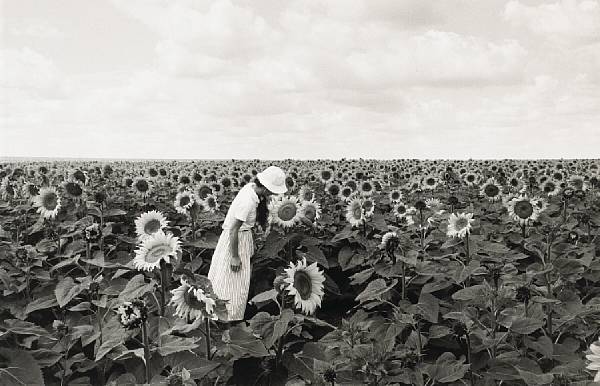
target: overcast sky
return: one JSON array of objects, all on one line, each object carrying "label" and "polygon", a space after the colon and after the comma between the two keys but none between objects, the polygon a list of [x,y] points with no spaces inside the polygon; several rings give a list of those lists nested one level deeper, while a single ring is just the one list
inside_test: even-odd
[{"label": "overcast sky", "polygon": [[529,0],[338,0],[292,1],[270,0],[212,1],[190,0],[2,0],[0,75],[0,156],[36,156],[134,158],[516,158],[600,157],[600,0],[533,1]]}]

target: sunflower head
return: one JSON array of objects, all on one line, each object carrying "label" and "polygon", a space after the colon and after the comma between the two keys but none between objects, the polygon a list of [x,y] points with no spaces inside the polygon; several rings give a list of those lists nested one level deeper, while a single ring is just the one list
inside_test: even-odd
[{"label": "sunflower head", "polygon": [[74,180],[67,180],[67,181],[63,183],[63,189],[67,196],[76,199],[81,198],[83,194],[83,189],[81,185],[78,181]]},{"label": "sunflower head", "polygon": [[123,327],[130,330],[139,327],[144,323],[147,318],[148,312],[147,306],[145,304],[142,300],[134,300],[130,302],[125,302],[116,309],[116,312],[119,318],[119,321]]},{"label": "sunflower head", "polygon": [[54,218],[58,213],[60,209],[61,205],[61,200],[56,189],[44,187],[40,189],[39,193],[34,199],[34,205],[38,208],[37,211],[45,218]]},{"label": "sunflower head", "polygon": [[177,254],[181,252],[181,248],[179,239],[171,234],[166,234],[161,231],[155,233],[151,236],[144,239],[136,253],[133,263],[136,269],[150,271],[155,268],[159,268],[162,261],[166,263],[170,263],[172,258],[176,258]]},{"label": "sunflower head", "polygon": [[286,276],[284,281],[287,285],[288,294],[294,296],[294,301],[296,308],[301,308],[303,312],[310,315],[314,313],[317,307],[321,305],[321,301],[324,294],[323,289],[323,283],[325,279],[323,272],[319,270],[316,263],[307,266],[306,258],[304,258],[295,265],[291,262],[289,268],[285,270]]},{"label": "sunflower head", "polygon": [[281,196],[271,201],[269,205],[270,218],[271,222],[279,225],[285,228],[293,227],[300,219],[300,214],[301,208],[298,199],[294,196],[286,196],[288,197]]}]

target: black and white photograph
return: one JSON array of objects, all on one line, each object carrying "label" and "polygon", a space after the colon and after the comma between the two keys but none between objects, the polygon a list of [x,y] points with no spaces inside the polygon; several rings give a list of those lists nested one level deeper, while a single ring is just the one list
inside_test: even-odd
[{"label": "black and white photograph", "polygon": [[600,0],[0,0],[0,386],[306,386],[544,386],[600,386]]}]

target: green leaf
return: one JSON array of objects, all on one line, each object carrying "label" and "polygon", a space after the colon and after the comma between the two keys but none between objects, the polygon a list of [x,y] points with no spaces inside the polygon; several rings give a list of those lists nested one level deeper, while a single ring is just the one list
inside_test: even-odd
[{"label": "green leaf", "polygon": [[525,382],[529,386],[538,386],[551,384],[555,377],[551,374],[538,374],[523,370],[522,370],[517,367],[516,368],[520,376]]},{"label": "green leaf", "polygon": [[5,326],[1,326],[9,332],[19,335],[34,335],[39,337],[42,336],[47,336],[49,335],[48,331],[41,327],[33,323],[16,319],[8,319],[4,321]]},{"label": "green leaf", "polygon": [[314,245],[307,245],[306,248],[307,248],[307,252],[303,254],[309,262],[316,262],[322,266],[326,268],[329,268],[329,263],[326,257],[319,247]]},{"label": "green leaf", "polygon": [[187,338],[177,337],[169,335],[165,335],[160,337],[160,344],[156,349],[158,353],[162,356],[167,356],[167,355],[183,351],[189,351],[193,350],[199,346],[196,343],[196,339],[192,338]]},{"label": "green leaf", "polygon": [[0,384],[4,386],[20,386],[29,385],[42,386],[45,384],[41,370],[34,357],[29,353],[24,351],[5,348],[0,348]]},{"label": "green leaf", "polygon": [[439,300],[434,296],[428,293],[421,293],[417,306],[417,308],[424,317],[429,321],[433,323],[438,323],[439,305]]},{"label": "green leaf", "polygon": [[235,326],[230,329],[230,342],[224,345],[222,349],[224,353],[230,354],[234,360],[244,357],[262,357],[270,355],[262,341],[256,338],[249,332],[241,326]]},{"label": "green leaf", "polygon": [[32,312],[39,310],[50,308],[58,305],[58,303],[55,294],[51,293],[43,297],[36,299],[29,303],[27,305],[25,309],[25,316]]},{"label": "green leaf", "polygon": [[435,364],[428,364],[423,367],[423,372],[427,374],[431,378],[438,382],[445,383],[454,382],[464,377],[469,368],[469,365],[464,365],[464,360],[457,360],[452,353],[445,352],[437,359]]},{"label": "green leaf", "polygon": [[473,285],[475,286],[468,287],[460,290],[456,292],[451,297],[456,300],[469,301],[476,299],[484,299],[487,292],[485,285]]},{"label": "green leaf", "polygon": [[384,279],[379,278],[369,283],[363,292],[362,292],[356,297],[356,301],[363,302],[371,300],[380,300],[381,295],[387,292],[397,284],[398,280],[394,279],[391,285],[388,287]]},{"label": "green leaf", "polygon": [[520,334],[527,335],[532,333],[543,326],[544,322],[541,320],[530,318],[519,317],[512,322],[510,329],[512,331]]},{"label": "green leaf", "polygon": [[354,251],[350,246],[346,245],[339,251],[338,256],[338,262],[343,271],[350,269],[359,265],[363,262],[364,258],[359,254]]},{"label": "green leaf", "polygon": [[81,285],[75,283],[71,277],[65,277],[62,281],[58,283],[55,289],[55,295],[58,303],[61,308],[65,306],[76,296],[84,290]]},{"label": "green leaf", "polygon": [[268,290],[256,295],[251,299],[249,301],[250,304],[254,304],[267,302],[276,299],[278,294],[276,290],[274,289],[270,289],[272,290]]},{"label": "green leaf", "polygon": [[142,274],[138,274],[131,279],[120,294],[118,298],[120,302],[129,301],[134,299],[139,298],[148,292],[154,290],[154,280],[151,280],[149,284],[145,282],[145,276]]},{"label": "green leaf", "polygon": [[104,217],[108,217],[119,216],[127,214],[127,212],[121,209],[114,208],[112,209],[108,209],[102,212]]},{"label": "green leaf", "polygon": [[269,347],[273,346],[277,340],[283,336],[287,330],[288,324],[293,320],[294,316],[294,312],[290,309],[285,308],[282,312],[279,318],[275,321],[273,329],[273,333],[265,340],[265,346]]}]

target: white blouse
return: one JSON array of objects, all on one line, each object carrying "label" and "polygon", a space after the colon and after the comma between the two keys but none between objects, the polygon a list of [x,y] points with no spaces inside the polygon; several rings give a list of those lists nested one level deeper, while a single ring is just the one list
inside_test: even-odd
[{"label": "white blouse", "polygon": [[256,215],[259,198],[254,190],[255,182],[245,184],[233,200],[225,218],[222,229],[230,229],[237,218],[243,222],[239,230],[247,230],[252,228],[256,221]]}]

